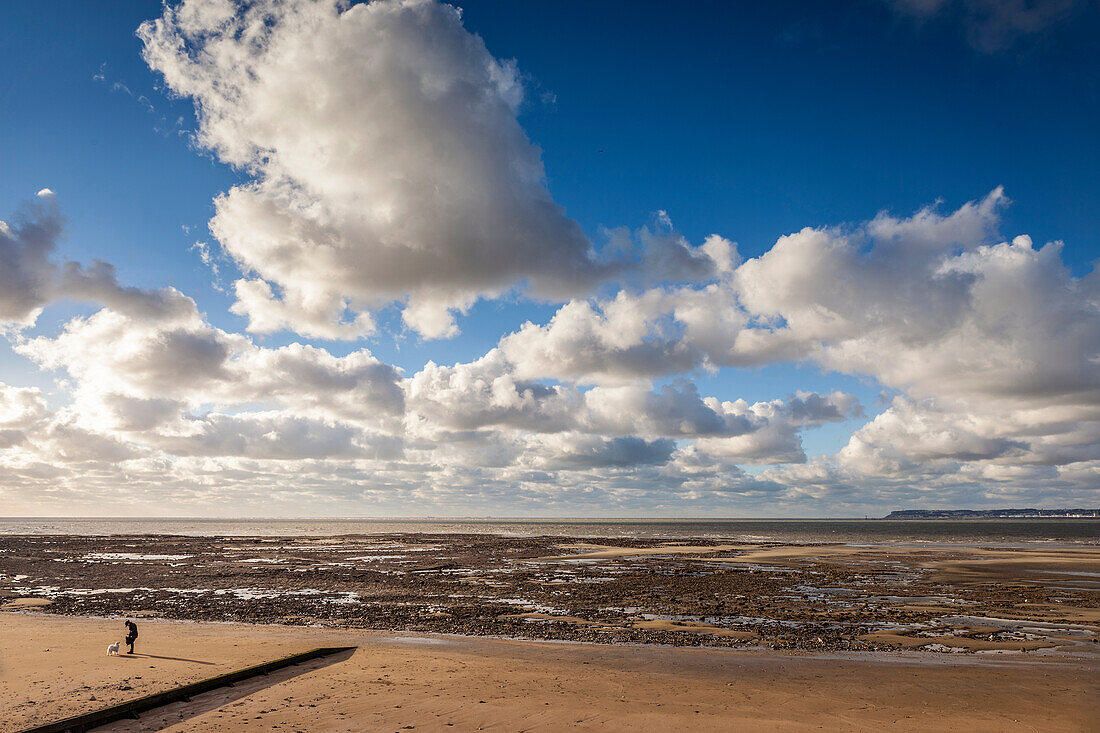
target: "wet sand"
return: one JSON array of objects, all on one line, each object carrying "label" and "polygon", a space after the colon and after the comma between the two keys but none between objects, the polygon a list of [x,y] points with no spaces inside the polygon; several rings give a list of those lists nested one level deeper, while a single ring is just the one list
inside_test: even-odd
[{"label": "wet sand", "polygon": [[806,655],[765,651],[573,644],[262,625],[221,624],[142,620],[137,656],[104,657],[106,644],[120,636],[122,620],[54,616],[31,612],[0,613],[0,732],[12,731],[318,646],[358,645],[356,653],[336,661],[321,660],[148,713],[139,721],[123,721],[101,730],[242,731],[563,730],[852,730],[1093,731],[1100,687],[1096,666],[1089,661],[1046,658],[1002,658],[898,652],[839,655]]}]

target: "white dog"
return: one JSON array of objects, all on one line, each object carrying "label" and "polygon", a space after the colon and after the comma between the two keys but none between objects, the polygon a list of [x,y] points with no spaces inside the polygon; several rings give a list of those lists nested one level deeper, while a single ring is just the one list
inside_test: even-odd
[{"label": "white dog", "polygon": [[120,647],[120,642],[116,641],[107,647],[107,655],[118,655]]}]

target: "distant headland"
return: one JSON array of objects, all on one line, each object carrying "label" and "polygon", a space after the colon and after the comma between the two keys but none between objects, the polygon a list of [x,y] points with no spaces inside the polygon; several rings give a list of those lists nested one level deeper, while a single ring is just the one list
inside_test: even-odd
[{"label": "distant headland", "polygon": [[1010,518],[1100,518],[1100,509],[1047,509],[1025,508],[1011,508],[1007,509],[979,510],[940,510],[916,509],[893,511],[884,518],[895,520],[918,519],[924,520],[935,519],[987,519]]}]

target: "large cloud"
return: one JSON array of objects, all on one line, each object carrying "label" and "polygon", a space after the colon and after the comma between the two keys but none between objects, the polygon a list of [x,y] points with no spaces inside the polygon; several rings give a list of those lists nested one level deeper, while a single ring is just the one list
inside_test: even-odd
[{"label": "large cloud", "polygon": [[918,398],[936,398],[941,408],[971,415],[995,415],[998,420],[1056,422],[1056,413],[1068,411],[1070,420],[1100,419],[1100,276],[1094,271],[1078,279],[1062,264],[1060,242],[1036,248],[1026,235],[1001,243],[993,235],[1003,195],[999,191],[944,218],[926,210],[904,221],[882,215],[866,225],[860,236],[829,236],[814,230],[783,238],[766,255],[745,263],[736,275],[742,303],[753,317],[773,320],[777,326],[752,330],[753,343],[775,351],[797,343],[805,356],[835,371],[870,375],[883,384],[906,391]]},{"label": "large cloud", "polygon": [[333,1],[256,2],[240,8],[218,0],[188,0],[140,28],[147,63],[162,74],[172,91],[194,98],[200,121],[198,140],[225,161],[248,170],[254,179],[218,198],[211,228],[226,250],[253,278],[237,283],[238,311],[250,315],[252,330],[293,329],[308,335],[349,338],[370,331],[371,321],[359,314],[391,299],[411,298],[405,320],[428,336],[448,335],[454,328],[446,309],[464,307],[481,294],[495,294],[525,280],[535,295],[554,297],[582,292],[606,271],[591,256],[589,242],[548,193],[539,152],[515,119],[524,94],[515,64],[493,58],[479,37],[464,30],[458,9],[427,0],[387,0],[349,7]]},{"label": "large cloud", "polygon": [[597,255],[580,228],[550,196],[539,151],[516,120],[524,90],[515,63],[493,58],[481,38],[465,30],[459,9],[431,0],[382,0],[348,7],[338,0],[265,0],[238,6],[218,0],[187,0],[139,28],[146,60],[176,93],[194,99],[199,121],[197,141],[224,161],[247,171],[251,179],[217,198],[210,230],[247,276],[236,282],[234,312],[248,317],[251,332],[295,331],[306,336],[353,339],[375,329],[371,312],[393,301],[403,302],[403,323],[429,339],[456,335],[455,317],[479,299],[520,287],[533,297],[556,300],[587,293],[595,284],[612,275],[659,282],[708,278],[723,265],[721,245],[694,247],[670,229],[663,211],[658,229],[613,233],[608,256]]}]

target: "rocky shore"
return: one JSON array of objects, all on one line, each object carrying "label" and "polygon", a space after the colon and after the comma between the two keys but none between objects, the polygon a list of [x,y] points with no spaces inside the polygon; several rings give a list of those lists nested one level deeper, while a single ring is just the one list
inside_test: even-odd
[{"label": "rocky shore", "polygon": [[516,538],[488,535],[392,534],[319,538],[135,536],[0,536],[0,604],[6,610],[26,609],[68,615],[160,617],[172,619],[373,629],[608,643],[654,643],[684,646],[745,646],[823,651],[918,649],[934,652],[1095,654],[1100,626],[1099,548],[1056,551],[878,546],[741,544],[700,540],[675,544],[614,539],[577,541],[561,537]]}]

